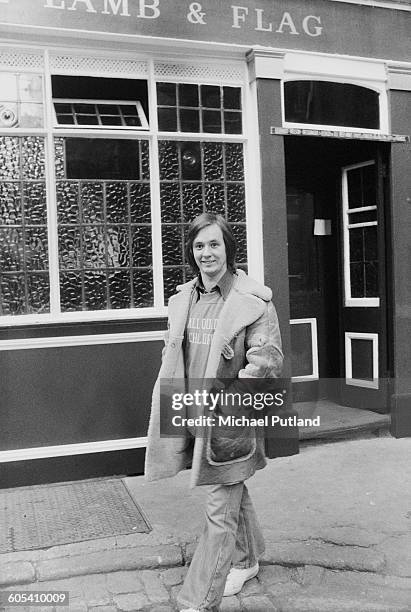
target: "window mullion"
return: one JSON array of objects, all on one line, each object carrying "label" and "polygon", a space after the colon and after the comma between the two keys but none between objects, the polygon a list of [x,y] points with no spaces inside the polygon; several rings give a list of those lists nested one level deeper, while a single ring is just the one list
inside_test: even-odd
[{"label": "window mullion", "polygon": [[163,307],[164,305],[162,241],[161,224],[160,187],[159,158],[158,151],[158,131],[157,108],[157,95],[154,68],[154,60],[149,60],[149,75],[148,80],[149,84],[150,118],[151,130],[154,135],[151,140],[150,145],[150,162],[151,166],[150,173],[151,207],[152,249],[153,276],[154,292],[154,307]]},{"label": "window mullion", "polygon": [[45,162],[46,166],[46,188],[48,235],[49,270],[50,292],[50,312],[52,316],[60,314],[60,289],[59,268],[58,245],[58,229],[55,174],[55,166],[54,141],[52,127],[53,123],[52,121],[54,110],[52,100],[51,80],[48,51],[45,51],[45,117],[47,134],[45,146],[46,156]]}]

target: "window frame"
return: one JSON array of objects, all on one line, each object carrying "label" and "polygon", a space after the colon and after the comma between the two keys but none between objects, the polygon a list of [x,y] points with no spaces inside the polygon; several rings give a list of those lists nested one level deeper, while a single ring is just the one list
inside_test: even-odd
[{"label": "window frame", "polygon": [[[256,278],[262,278],[261,257],[253,248],[254,255],[250,258],[250,241],[249,212],[251,192],[249,182],[249,165],[256,166],[256,155],[251,154],[249,148],[248,121],[252,111],[256,113],[256,100],[247,89],[247,70],[243,61],[242,78],[231,80],[202,78],[198,76],[179,76],[168,77],[155,74],[154,65],[160,58],[144,58],[149,68],[145,77],[130,73],[121,74],[121,78],[132,80],[136,78],[147,80],[148,102],[150,124],[147,130],[137,129],[128,126],[111,128],[56,125],[51,83],[52,76],[60,74],[75,76],[118,78],[120,74],[87,69],[50,70],[50,57],[53,52],[44,49],[45,69],[24,70],[42,75],[43,84],[44,127],[27,129],[19,128],[0,128],[0,136],[23,136],[32,135],[43,137],[45,141],[45,164],[49,266],[48,270],[50,286],[49,312],[17,315],[5,315],[0,318],[0,327],[20,327],[30,325],[47,325],[55,323],[71,323],[162,318],[167,317],[167,307],[164,303],[161,238],[160,184],[158,156],[158,140],[198,140],[212,142],[242,143],[244,151],[244,175],[246,207],[247,255],[249,268],[254,269]],[[55,137],[92,138],[117,138],[147,140],[149,144],[152,240],[153,250],[152,256],[154,303],[152,307],[88,311],[61,312],[60,303],[58,232],[56,197],[56,178],[54,170],[54,141]],[[201,132],[162,132],[158,131],[156,87],[158,81],[159,82],[192,83],[198,85],[215,85],[237,87],[241,88],[242,120],[242,134],[224,134]],[[257,215],[251,220],[252,228],[256,227]],[[112,60],[115,55],[107,53],[105,57]],[[253,139],[253,146],[258,147],[258,139]],[[9,71],[20,72],[24,71],[17,68]],[[171,62],[167,58],[163,63]],[[255,108],[251,111],[252,104]]]},{"label": "window frame", "polygon": [[[54,124],[54,128],[71,129],[91,129],[95,130],[108,129],[113,129],[114,126],[100,124],[62,124],[58,122],[55,104],[69,104],[73,106],[76,104],[86,104],[98,106],[108,105],[115,106],[128,106],[136,108],[141,125],[139,126],[115,125],[115,129],[128,131],[133,130],[140,131],[149,129],[149,123],[143,109],[142,105],[140,101],[107,100],[89,99],[55,98],[53,98]],[[96,114],[97,119],[100,120],[100,114],[98,111]]]},{"label": "window frame", "polygon": [[[376,162],[374,159],[346,166],[341,169],[341,191],[342,213],[343,245],[343,265],[344,287],[344,307],[380,307],[380,297],[352,297],[351,292],[350,247],[350,229],[357,227],[376,226],[378,232],[378,216],[375,221],[350,224],[350,214],[360,209],[350,209],[348,198],[348,172],[360,168],[373,165],[376,167]],[[363,208],[363,213],[373,209],[378,213],[378,202],[373,206]]]}]

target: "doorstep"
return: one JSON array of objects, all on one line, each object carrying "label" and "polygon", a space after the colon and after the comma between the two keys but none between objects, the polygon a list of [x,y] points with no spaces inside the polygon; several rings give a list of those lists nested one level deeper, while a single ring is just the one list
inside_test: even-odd
[{"label": "doorstep", "polygon": [[319,417],[320,424],[315,426],[299,427],[299,434],[300,440],[305,441],[314,440],[351,439],[361,437],[385,435],[389,434],[391,419],[389,414],[382,414],[370,411],[339,405],[327,400],[319,400],[314,402],[304,402],[296,403],[292,406],[298,413],[299,418],[312,418]]}]

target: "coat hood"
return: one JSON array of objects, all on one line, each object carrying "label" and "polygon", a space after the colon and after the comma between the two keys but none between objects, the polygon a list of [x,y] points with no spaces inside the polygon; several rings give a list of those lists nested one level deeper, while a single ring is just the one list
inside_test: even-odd
[{"label": "coat hood", "polygon": [[[268,302],[272,299],[272,290],[268,287],[250,277],[242,270],[240,268],[236,271],[233,289],[241,294],[252,295],[263,300],[263,301]],[[190,292],[195,284],[197,279],[196,278],[176,287],[176,290],[182,292]]]}]

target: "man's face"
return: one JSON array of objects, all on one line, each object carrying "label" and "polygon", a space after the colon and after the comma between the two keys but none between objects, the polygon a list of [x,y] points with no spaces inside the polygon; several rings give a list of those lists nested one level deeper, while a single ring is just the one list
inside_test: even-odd
[{"label": "man's face", "polygon": [[216,223],[205,228],[198,233],[193,242],[193,250],[194,258],[202,276],[203,282],[208,280],[216,282],[222,277],[227,269],[226,249],[221,228]]}]

